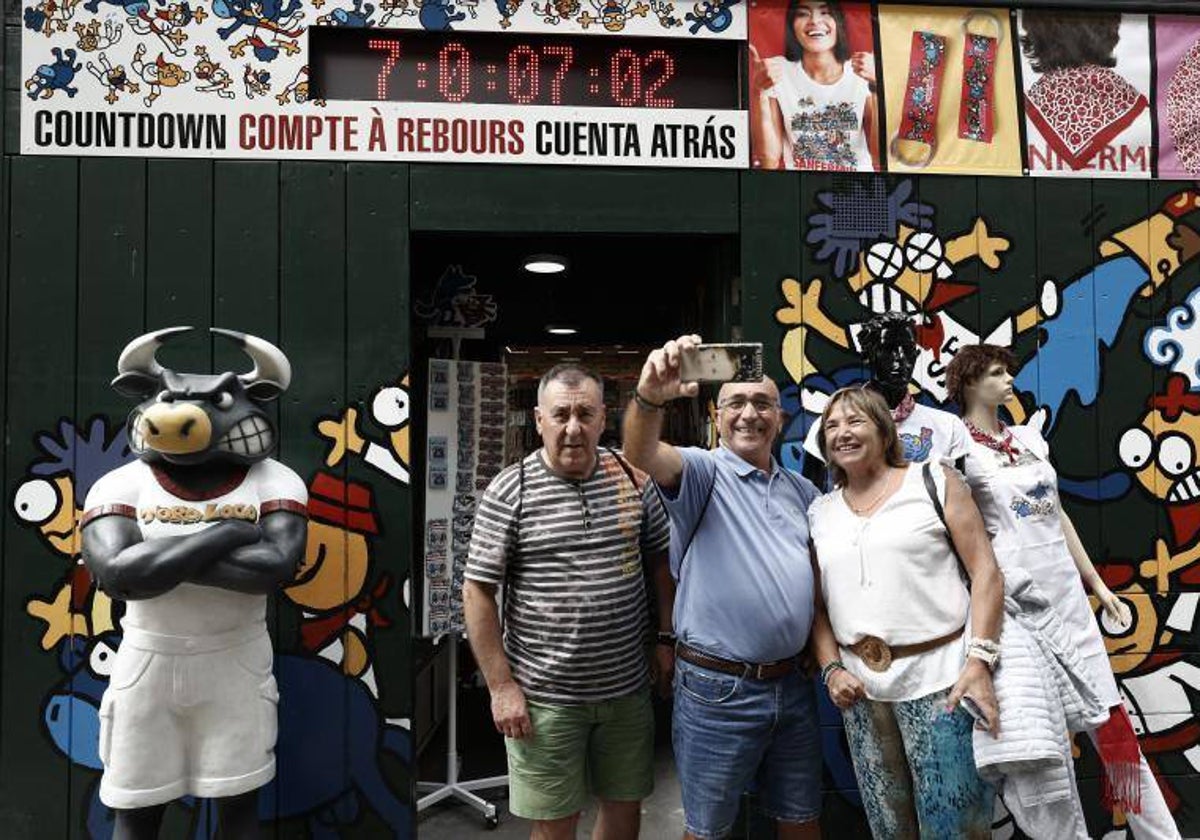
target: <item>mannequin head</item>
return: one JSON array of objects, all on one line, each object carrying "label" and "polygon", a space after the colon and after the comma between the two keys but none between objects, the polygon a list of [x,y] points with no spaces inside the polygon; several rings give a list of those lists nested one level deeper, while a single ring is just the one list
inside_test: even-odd
[{"label": "mannequin head", "polygon": [[1012,398],[1013,373],[1016,367],[1016,359],[1008,348],[987,344],[963,346],[956,354],[947,368],[946,381],[948,394],[959,406],[963,413],[979,408],[994,410]]},{"label": "mannequin head", "polygon": [[863,359],[871,370],[875,381],[890,407],[895,407],[907,392],[909,382],[919,351],[912,322],[909,317],[900,313],[886,313],[875,316],[865,323],[858,337]]}]

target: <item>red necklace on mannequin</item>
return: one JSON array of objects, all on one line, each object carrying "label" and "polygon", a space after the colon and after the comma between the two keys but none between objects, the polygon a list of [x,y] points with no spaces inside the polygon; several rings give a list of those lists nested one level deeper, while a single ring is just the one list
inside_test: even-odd
[{"label": "red necklace on mannequin", "polygon": [[964,422],[973,440],[992,450],[1006,454],[1011,463],[1016,463],[1020,450],[1014,445],[1015,438],[1004,423],[998,419],[999,429],[996,434],[989,433],[978,428],[973,422],[964,418]]}]

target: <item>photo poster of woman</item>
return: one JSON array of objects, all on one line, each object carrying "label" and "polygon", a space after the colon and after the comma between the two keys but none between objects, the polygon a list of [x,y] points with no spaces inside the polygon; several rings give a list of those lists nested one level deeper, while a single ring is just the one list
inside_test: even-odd
[{"label": "photo poster of woman", "polygon": [[877,10],[886,106],[887,166],[890,172],[972,173],[994,175],[1018,175],[1022,173],[1021,141],[1010,15],[1006,8],[934,7],[880,4]]},{"label": "photo poster of woman", "polygon": [[879,171],[880,134],[876,53],[870,3],[802,0],[777,0],[751,4],[748,15],[751,142],[751,159],[753,168],[828,171]]},{"label": "photo poster of woman", "polygon": [[1155,15],[1155,47],[1157,66],[1155,99],[1157,111],[1158,178],[1200,179],[1200,17],[1168,16]]},{"label": "photo poster of woman", "polygon": [[1022,9],[1018,21],[1027,136],[1027,162],[1030,173],[1065,176],[1149,178],[1152,166],[1151,63],[1149,23],[1146,15],[1052,9]]}]

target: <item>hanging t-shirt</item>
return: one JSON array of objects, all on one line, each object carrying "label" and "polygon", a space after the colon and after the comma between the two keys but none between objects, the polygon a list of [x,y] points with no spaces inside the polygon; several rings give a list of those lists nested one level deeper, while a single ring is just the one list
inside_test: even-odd
[{"label": "hanging t-shirt", "polygon": [[782,55],[765,59],[769,67],[781,69],[780,79],[770,91],[779,104],[791,146],[790,154],[786,148],[783,155],[786,169],[846,171],[873,171],[874,167],[867,143],[864,128],[866,104],[870,91],[867,81],[855,74],[849,62],[844,64],[841,78],[833,84],[821,84],[809,77],[800,62],[787,61]]},{"label": "hanging t-shirt", "polygon": [[[967,454],[970,437],[962,420],[952,413],[916,403],[910,415],[896,425],[906,460],[917,463],[932,460],[936,462],[954,461]],[[805,442],[805,451],[823,461],[818,446],[819,422],[815,422],[809,429]]]}]

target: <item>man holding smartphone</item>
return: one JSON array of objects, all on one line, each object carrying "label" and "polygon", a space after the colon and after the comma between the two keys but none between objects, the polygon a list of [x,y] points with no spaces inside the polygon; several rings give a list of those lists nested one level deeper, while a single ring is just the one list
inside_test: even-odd
[{"label": "man holding smartphone", "polygon": [[660,441],[664,406],[675,398],[697,396],[700,383],[685,381],[680,368],[686,358],[690,369],[701,340],[690,334],[671,341],[649,354],[624,420],[624,453],[631,463],[647,472],[660,488],[672,526],[671,571],[677,582],[674,610],[676,649],[673,739],[685,813],[686,837],[704,840],[728,836],[735,821],[741,792],[756,781],[766,812],[777,821],[780,840],[819,837],[822,762],[813,683],[800,671],[798,658],[808,639],[814,608],[813,578],[808,548],[807,506],[819,493],[810,481],[783,468],[771,453],[783,425],[778,389],[769,378],[724,382],[718,396],[719,447],[714,451],[675,447]]}]

